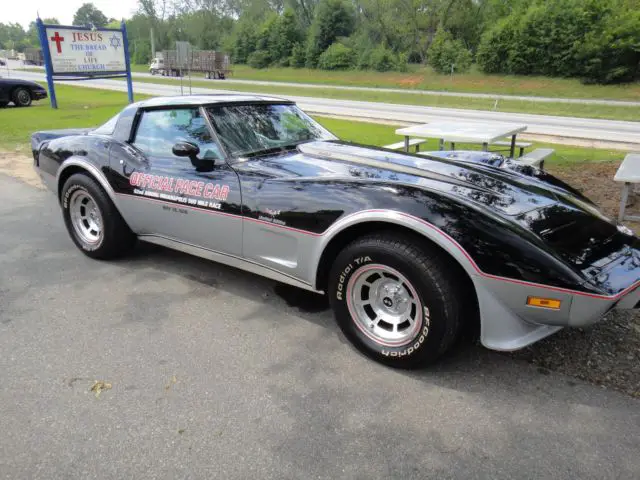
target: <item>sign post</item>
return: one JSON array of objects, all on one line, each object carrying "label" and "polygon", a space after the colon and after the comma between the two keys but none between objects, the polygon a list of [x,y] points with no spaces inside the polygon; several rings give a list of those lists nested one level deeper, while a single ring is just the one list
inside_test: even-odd
[{"label": "sign post", "polygon": [[50,99],[52,108],[57,108],[57,101],[55,93],[55,80],[69,81],[110,78],[126,78],[129,104],[133,102],[133,92],[127,34],[124,20],[119,29],[78,27],[74,26],[45,25],[39,17],[36,21],[43,55]]}]

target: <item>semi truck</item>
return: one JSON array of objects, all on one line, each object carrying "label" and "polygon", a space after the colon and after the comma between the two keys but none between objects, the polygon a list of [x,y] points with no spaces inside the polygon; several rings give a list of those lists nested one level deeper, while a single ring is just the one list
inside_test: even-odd
[{"label": "semi truck", "polygon": [[39,48],[27,48],[24,53],[25,57],[23,62],[27,65],[31,65],[44,66],[44,60],[42,50]]},{"label": "semi truck", "polygon": [[164,76],[177,77],[182,76],[188,72],[203,72],[206,79],[225,79],[231,72],[229,55],[224,53],[210,50],[195,50],[190,52],[182,58],[179,58],[176,50],[166,50],[157,53],[150,65],[149,72],[153,75],[158,74]]}]

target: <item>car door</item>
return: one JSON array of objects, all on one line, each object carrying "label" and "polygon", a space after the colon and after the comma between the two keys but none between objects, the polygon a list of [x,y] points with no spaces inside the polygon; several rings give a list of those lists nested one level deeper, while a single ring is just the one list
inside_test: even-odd
[{"label": "car door", "polygon": [[[187,107],[168,108],[144,110],[140,112],[132,141],[127,144],[113,145],[110,154],[110,164],[122,179],[128,180],[119,186],[118,201],[123,214],[136,234],[163,238],[229,255],[240,256],[242,251],[241,191],[237,174],[228,164],[200,109]],[[212,171],[198,171],[190,159],[174,155],[173,148],[178,142],[188,142],[199,146],[200,152],[194,160],[214,160]]]},{"label": "car door", "polygon": [[10,102],[11,100],[9,92],[10,92],[10,83],[8,80],[4,79],[0,79],[0,102]]}]

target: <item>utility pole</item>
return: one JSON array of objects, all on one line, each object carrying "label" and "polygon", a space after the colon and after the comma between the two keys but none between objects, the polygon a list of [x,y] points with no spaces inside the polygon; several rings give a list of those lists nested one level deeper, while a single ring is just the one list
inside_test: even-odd
[{"label": "utility pole", "polygon": [[154,31],[152,26],[150,29],[150,33],[151,53],[151,60],[155,59],[155,44]]}]

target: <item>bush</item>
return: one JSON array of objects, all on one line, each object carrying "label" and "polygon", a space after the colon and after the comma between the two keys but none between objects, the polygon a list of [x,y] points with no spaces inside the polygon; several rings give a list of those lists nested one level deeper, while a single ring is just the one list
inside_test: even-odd
[{"label": "bush", "polygon": [[441,28],[436,33],[427,53],[428,59],[428,63],[433,67],[436,72],[444,74],[451,72],[452,64],[455,72],[463,72],[468,70],[471,64],[472,58],[471,53],[460,40],[454,40],[450,33]]},{"label": "bush", "polygon": [[379,46],[371,52],[368,61],[370,68],[381,72],[388,71],[395,69],[397,64],[396,59],[392,51],[388,49],[383,46]]},{"label": "bush", "polygon": [[332,43],[320,56],[318,62],[318,67],[327,70],[338,70],[351,68],[354,64],[354,57],[353,50],[339,43]]},{"label": "bush", "polygon": [[581,77],[585,83],[610,83],[631,82],[640,77],[640,11],[619,13],[611,16],[598,31],[593,31],[588,33],[578,49],[576,57],[582,66]]},{"label": "bush", "polygon": [[247,61],[248,65],[256,69],[260,69],[268,67],[271,62],[270,56],[268,52],[264,50],[256,50],[255,52],[251,53],[248,57]]},{"label": "bush", "polygon": [[311,27],[309,31],[306,62],[307,66],[313,68],[318,62],[320,54],[327,49],[335,42],[338,37],[348,37],[353,31],[355,24],[355,13],[352,3],[345,0],[320,0],[315,9],[315,14]]},{"label": "bush", "polygon": [[580,77],[586,82],[611,83],[632,81],[640,76],[640,10],[632,8],[635,0],[615,0],[611,2],[602,2],[594,0],[538,0],[530,3],[524,3],[485,34],[478,48],[477,61],[481,69],[487,73],[533,74],[551,76]]},{"label": "bush", "polygon": [[306,51],[304,46],[300,43],[296,43],[293,47],[291,52],[291,56],[289,62],[292,67],[297,68],[301,68],[305,66],[306,56]]},{"label": "bush", "polygon": [[476,60],[480,68],[486,73],[499,73],[508,71],[507,64],[510,50],[515,32],[509,19],[503,19],[483,35],[477,51]]}]

